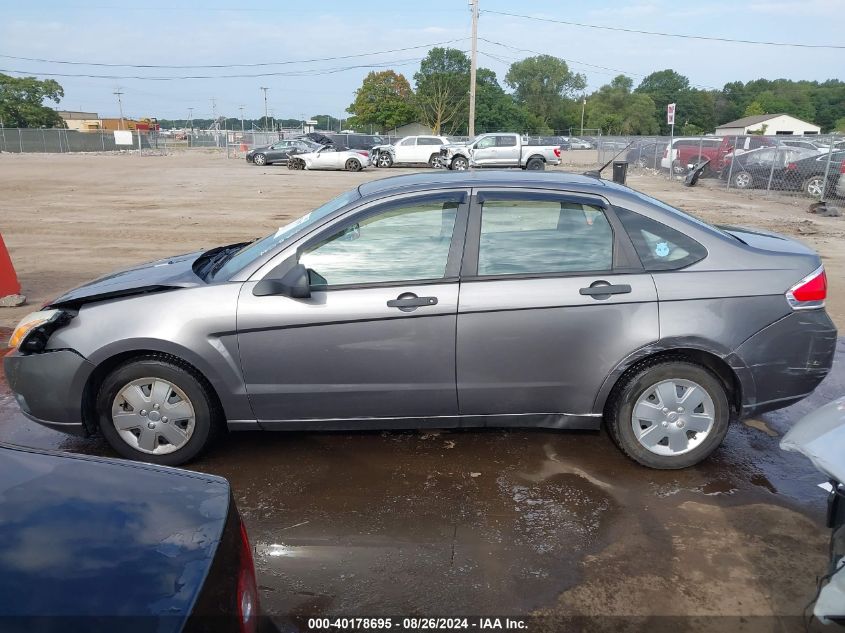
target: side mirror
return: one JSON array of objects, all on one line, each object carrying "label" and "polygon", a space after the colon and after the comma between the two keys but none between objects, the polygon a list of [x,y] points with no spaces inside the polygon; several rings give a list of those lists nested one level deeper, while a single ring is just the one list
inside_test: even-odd
[{"label": "side mirror", "polygon": [[311,293],[308,270],[304,265],[297,263],[291,268],[280,278],[266,278],[257,283],[252,293],[256,296],[285,296],[296,299],[311,298]]}]

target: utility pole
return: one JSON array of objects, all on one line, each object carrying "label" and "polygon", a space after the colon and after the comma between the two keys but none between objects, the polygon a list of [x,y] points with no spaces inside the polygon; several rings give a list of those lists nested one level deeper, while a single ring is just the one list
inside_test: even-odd
[{"label": "utility pole", "polygon": [[264,124],[265,130],[268,123],[268,109],[267,92],[269,88],[267,87],[262,87],[260,88],[264,93],[265,116],[265,119]]},{"label": "utility pole", "polygon": [[241,126],[242,135],[244,132],[244,116],[243,118],[244,105],[240,105],[239,108],[240,112]]},{"label": "utility pole", "polygon": [[582,103],[581,124],[581,128],[580,133],[581,137],[583,137],[584,131],[584,120],[586,100],[586,95],[582,95]]},{"label": "utility pole", "polygon": [[124,118],[122,106],[122,101],[121,97],[123,93],[119,87],[118,87],[113,94],[117,95],[119,105],[120,117],[120,129],[123,129],[124,122]]},{"label": "utility pole", "polygon": [[189,107],[188,109],[189,113],[189,126],[192,132],[193,132],[193,107]]},{"label": "utility pole", "polygon": [[471,138],[475,136],[475,116],[476,94],[476,78],[477,56],[477,29],[479,10],[479,0],[469,0],[472,15],[471,56],[470,82],[469,105],[469,112],[468,133]]},{"label": "utility pole", "polygon": [[217,128],[216,103],[216,98],[212,96],[211,100],[212,110],[212,116],[213,122],[212,124],[215,129]]}]

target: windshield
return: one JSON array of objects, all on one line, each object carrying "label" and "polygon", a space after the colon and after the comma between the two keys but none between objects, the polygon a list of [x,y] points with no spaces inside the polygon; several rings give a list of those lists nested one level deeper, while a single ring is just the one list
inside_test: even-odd
[{"label": "windshield", "polygon": [[237,252],[222,266],[213,275],[213,279],[226,279],[263,255],[277,247],[296,233],[309,226],[318,222],[344,206],[360,197],[357,188],[344,193],[301,217],[280,228],[275,232],[246,246]]}]

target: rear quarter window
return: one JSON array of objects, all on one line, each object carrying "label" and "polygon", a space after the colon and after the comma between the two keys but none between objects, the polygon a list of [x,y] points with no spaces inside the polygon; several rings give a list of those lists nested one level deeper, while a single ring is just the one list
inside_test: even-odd
[{"label": "rear quarter window", "polygon": [[657,221],[620,207],[615,207],[615,211],[631,240],[644,268],[648,271],[664,271],[681,269],[703,259],[708,255],[703,245],[686,235]]}]

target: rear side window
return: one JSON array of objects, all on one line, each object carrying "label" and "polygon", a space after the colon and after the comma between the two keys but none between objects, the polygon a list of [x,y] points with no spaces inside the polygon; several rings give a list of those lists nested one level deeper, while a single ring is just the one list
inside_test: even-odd
[{"label": "rear side window", "polygon": [[661,223],[623,208],[615,207],[616,214],[626,230],[646,271],[661,271],[681,269],[703,259],[707,255],[707,251],[701,244],[684,234]]},{"label": "rear side window", "polygon": [[496,139],[496,145],[499,147],[512,147],[516,146],[516,138],[512,136],[497,136]]},{"label": "rear side window", "polygon": [[585,272],[611,270],[613,258],[613,235],[609,222],[600,208],[557,200],[508,199],[502,200],[483,200],[482,208],[478,266],[478,275],[524,275]]}]

